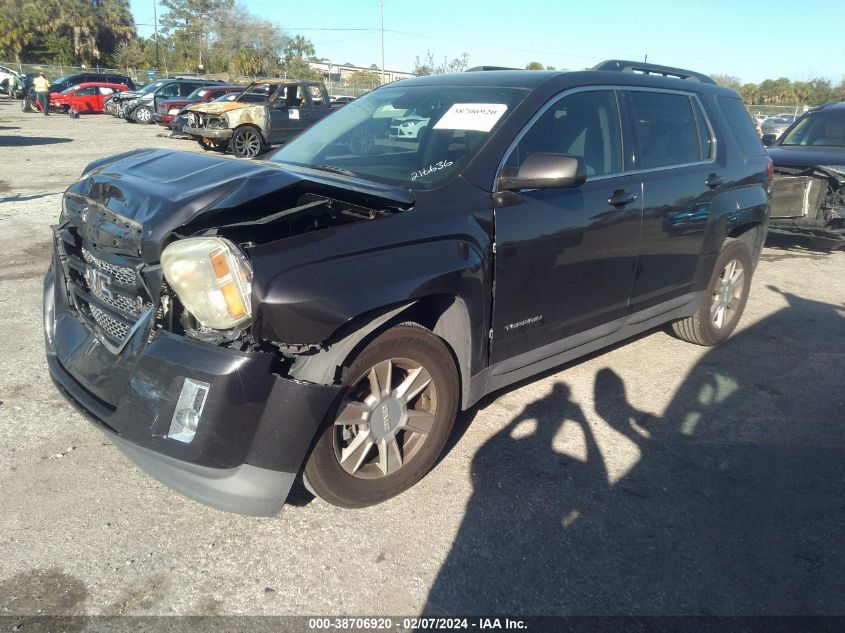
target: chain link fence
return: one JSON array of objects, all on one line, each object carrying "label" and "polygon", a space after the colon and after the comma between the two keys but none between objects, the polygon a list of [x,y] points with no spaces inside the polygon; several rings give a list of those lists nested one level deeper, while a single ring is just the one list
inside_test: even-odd
[{"label": "chain link fence", "polygon": [[[126,68],[85,67],[43,64],[25,64],[11,63],[0,61],[0,66],[8,67],[23,73],[43,73],[49,80],[53,81],[64,75],[86,72],[99,74],[114,73],[128,76],[135,82],[141,84],[163,78],[174,77],[200,77],[206,79],[214,79],[233,84],[244,85],[266,77],[238,75],[229,73],[200,74],[188,72],[169,72],[149,69]],[[378,86],[381,83],[375,80],[369,83],[349,83],[324,81],[330,96],[349,96],[356,97],[366,93]],[[277,78],[287,78],[284,73]]]},{"label": "chain link fence", "polygon": [[808,110],[811,106],[802,104],[796,105],[771,105],[763,104],[757,105],[754,104],[746,106],[747,111],[752,115],[776,116],[781,115],[790,115],[799,116]]}]

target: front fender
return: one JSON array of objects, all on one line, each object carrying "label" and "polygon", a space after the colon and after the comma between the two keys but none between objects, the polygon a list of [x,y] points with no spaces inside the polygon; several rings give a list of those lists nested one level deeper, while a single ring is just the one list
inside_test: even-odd
[{"label": "front fender", "polygon": [[270,276],[261,276],[259,270],[273,270],[271,262],[259,257],[253,260],[256,277],[253,284],[253,299],[255,306],[255,332],[259,338],[289,345],[318,344],[327,342],[338,329],[359,315],[432,295],[444,294],[459,297],[468,308],[471,323],[486,323],[489,318],[488,274],[483,254],[469,242],[456,238],[445,238],[437,240],[413,243],[371,252],[315,262]]}]

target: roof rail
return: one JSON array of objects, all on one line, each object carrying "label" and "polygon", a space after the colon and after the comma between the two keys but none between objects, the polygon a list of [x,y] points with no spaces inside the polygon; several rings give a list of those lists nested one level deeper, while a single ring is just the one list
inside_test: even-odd
[{"label": "roof rail", "polygon": [[704,74],[688,70],[648,63],[620,60],[607,60],[596,65],[592,70],[603,71],[634,72],[645,74],[650,74],[693,81],[697,81],[702,83],[715,84],[715,81],[710,77]]},{"label": "roof rail", "polygon": [[487,71],[500,70],[521,70],[521,69],[509,67],[491,66],[486,66],[482,65],[467,69],[465,72]]}]

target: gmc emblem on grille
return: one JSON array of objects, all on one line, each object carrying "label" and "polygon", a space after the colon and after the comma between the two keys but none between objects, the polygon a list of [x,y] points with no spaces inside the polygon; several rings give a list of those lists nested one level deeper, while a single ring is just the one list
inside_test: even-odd
[{"label": "gmc emblem on grille", "polygon": [[111,282],[111,278],[100,270],[92,267],[87,267],[85,274],[85,279],[91,291],[97,294],[104,296],[111,299],[113,295],[108,286]]}]

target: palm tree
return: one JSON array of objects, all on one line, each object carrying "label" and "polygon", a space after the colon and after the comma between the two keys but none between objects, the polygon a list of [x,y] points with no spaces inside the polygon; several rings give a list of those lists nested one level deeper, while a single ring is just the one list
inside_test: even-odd
[{"label": "palm tree", "polygon": [[290,41],[288,48],[289,52],[294,59],[301,60],[305,57],[314,56],[315,50],[313,43],[302,35],[295,35]]}]

